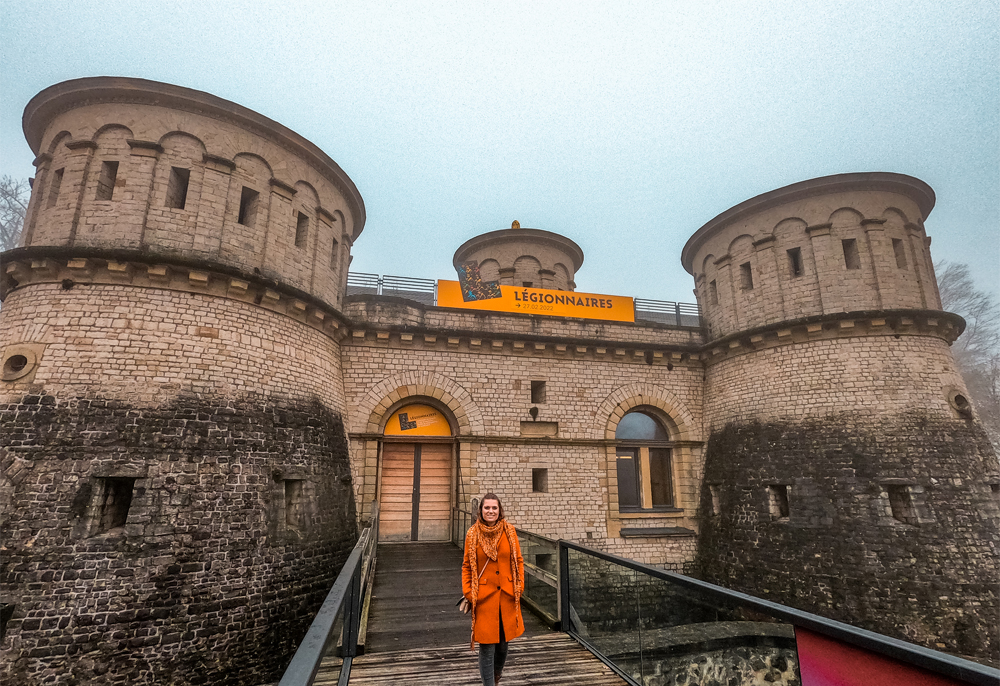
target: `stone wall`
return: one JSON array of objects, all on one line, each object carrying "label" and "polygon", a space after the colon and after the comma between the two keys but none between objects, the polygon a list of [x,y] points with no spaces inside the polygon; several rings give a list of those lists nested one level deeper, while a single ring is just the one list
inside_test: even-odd
[{"label": "stone wall", "polygon": [[25,130],[36,157],[37,172],[22,241],[25,246],[68,246],[114,249],[140,249],[150,254],[208,260],[263,275],[309,293],[336,307],[342,299],[351,246],[364,225],[364,205],[352,182],[335,163],[305,139],[254,112],[205,93],[137,79],[94,78],[65,82],[42,91],[25,108]]},{"label": "stone wall", "polygon": [[699,229],[686,245],[682,258],[685,267],[695,278],[697,296],[710,340],[762,326],[814,315],[878,309],[941,309],[929,248],[930,242],[923,224],[934,203],[934,192],[920,180],[894,173],[840,174],[806,181],[763,194],[734,207]]},{"label": "stone wall", "polygon": [[4,683],[25,684],[52,678],[68,683],[252,683],[279,675],[357,538],[344,426],[339,347],[330,337],[291,318],[253,305],[207,295],[125,285],[42,283],[10,291],[0,313],[6,351],[27,347],[37,353],[26,376],[3,383],[0,410],[2,568],[3,601],[16,604],[3,645]]},{"label": "stone wall", "polygon": [[[698,558],[699,575],[706,580],[902,639],[953,652],[996,659],[999,649],[993,624],[1000,609],[997,548],[1000,511],[993,485],[1000,482],[996,458],[979,424],[949,407],[942,381],[954,381],[943,342],[917,339],[891,340],[861,341],[840,348],[818,343],[798,352],[802,358],[820,358],[825,364],[807,368],[818,377],[815,386],[761,353],[732,360],[709,373],[742,379],[743,391],[737,383],[712,405],[712,430],[706,457],[701,506],[702,524]],[[767,382],[775,402],[759,409],[752,388]],[[857,391],[844,380],[835,394],[833,378],[856,378],[854,373],[841,374],[840,363],[866,380]],[[882,353],[854,348],[883,347]]]},{"label": "stone wall", "polygon": [[[9,400],[0,406],[4,503],[2,583],[5,597],[16,605],[7,629],[0,678],[7,684],[32,684],[54,679],[67,684],[131,684],[143,682],[206,684],[256,684],[279,676],[357,538],[342,423],[319,403],[280,402],[264,397],[179,397],[169,404],[147,408],[100,395],[56,397],[43,392]],[[122,524],[101,519],[109,504],[101,498],[111,481],[131,481],[131,503]],[[304,482],[309,498],[301,513],[291,513],[284,482],[291,477]]]},{"label": "stone wall", "polygon": [[[700,452],[702,367],[679,345],[640,343],[662,333],[666,340],[687,335],[685,330],[574,321],[548,321],[514,315],[481,317],[482,330],[476,334],[462,331],[477,315],[391,303],[383,308],[373,301],[347,303],[351,315],[374,310],[372,319],[360,319],[343,346],[344,374],[355,483],[360,507],[376,497],[378,472],[375,446],[391,407],[429,397],[455,416],[463,480],[455,488],[465,500],[491,489],[504,499],[505,509],[517,526],[551,537],[565,537],[651,563],[679,566],[693,559],[698,487],[701,470]],[[676,513],[618,513],[613,430],[623,413],[638,403],[659,408],[674,442],[674,483],[679,505]],[[691,534],[678,539],[659,535],[622,539],[621,527],[686,527]],[[548,492],[532,491],[532,469],[548,469]],[[546,383],[545,402],[531,403],[532,380]],[[434,323],[416,330],[400,322],[411,315]],[[580,331],[579,345],[567,344],[561,335],[575,327]],[[608,334],[609,342],[595,341],[594,331]],[[533,405],[539,409],[536,423],[528,412]],[[533,431],[545,422],[549,436]]]}]

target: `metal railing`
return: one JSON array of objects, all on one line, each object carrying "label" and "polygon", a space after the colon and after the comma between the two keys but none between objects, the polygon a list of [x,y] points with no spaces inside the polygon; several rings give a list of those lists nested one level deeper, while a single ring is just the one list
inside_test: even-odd
[{"label": "metal railing", "polygon": [[718,673],[730,669],[770,670],[768,682],[802,683],[799,659],[817,641],[832,641],[848,650],[860,650],[872,655],[901,683],[906,682],[905,669],[914,668],[938,673],[961,683],[996,686],[1000,671],[979,664],[690,578],[561,540],[558,544],[560,626],[632,685],[641,686],[662,682],[663,677],[694,664],[714,666],[716,680],[726,683],[735,677],[743,684],[740,673]]},{"label": "metal railing", "polygon": [[[338,685],[344,686],[348,683],[353,659],[358,653],[358,638],[366,592],[371,586],[377,549],[379,521],[379,507],[377,501],[372,503],[372,512],[369,524],[363,531],[282,677],[278,686],[307,686],[313,684],[323,662],[335,648],[341,661],[339,666]],[[333,671],[327,669],[326,676],[334,676],[336,665],[332,665]]]},{"label": "metal railing", "polygon": [[[436,305],[436,281],[431,279],[348,272],[346,295],[379,295],[405,298],[430,306]],[[701,327],[700,309],[697,304],[634,298],[635,316],[636,321],[657,323],[675,326],[694,327]]]},{"label": "metal railing", "polygon": [[701,326],[700,310],[697,304],[653,300],[634,298],[635,316],[636,321],[644,321],[678,326],[697,327]]},{"label": "metal railing", "polygon": [[436,280],[387,275],[383,276],[372,274],[349,272],[347,280],[346,296],[359,294],[388,296],[409,299],[433,307],[436,303]]}]

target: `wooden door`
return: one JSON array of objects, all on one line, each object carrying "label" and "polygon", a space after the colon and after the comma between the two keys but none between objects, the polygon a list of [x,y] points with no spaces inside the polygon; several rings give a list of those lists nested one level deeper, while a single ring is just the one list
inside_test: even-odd
[{"label": "wooden door", "polygon": [[383,443],[380,507],[380,541],[444,541],[449,539],[451,463],[451,446],[446,444]]},{"label": "wooden door", "polygon": [[451,474],[452,450],[449,444],[422,444],[421,449],[419,487],[418,541],[445,541],[449,539]]}]

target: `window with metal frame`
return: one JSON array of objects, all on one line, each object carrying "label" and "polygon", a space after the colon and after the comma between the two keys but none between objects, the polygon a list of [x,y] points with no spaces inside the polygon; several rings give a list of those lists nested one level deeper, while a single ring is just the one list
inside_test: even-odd
[{"label": "window with metal frame", "polygon": [[669,443],[669,436],[662,423],[651,413],[640,408],[627,413],[621,420],[616,430],[616,462],[618,481],[619,511],[672,510],[675,506],[672,478],[671,449]]}]

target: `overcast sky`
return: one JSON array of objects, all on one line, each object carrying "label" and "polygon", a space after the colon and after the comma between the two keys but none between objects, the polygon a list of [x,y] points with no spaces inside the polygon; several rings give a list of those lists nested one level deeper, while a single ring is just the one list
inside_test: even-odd
[{"label": "overcast sky", "polygon": [[680,250],[690,235],[717,214],[750,197],[801,180],[843,172],[888,171],[918,176],[934,188],[938,202],[927,222],[934,259],[967,262],[980,286],[1000,292],[1000,12],[997,1],[869,1],[666,2],[279,2],[56,2],[0,0],[0,174],[30,177],[32,157],[19,126],[24,104],[41,89],[66,79],[102,75],[135,76],[203,90],[244,105],[292,128],[327,152],[353,178],[367,205],[368,222],[354,250],[353,271],[433,278],[456,278],[450,261],[457,246],[474,235],[519,223],[567,235],[585,250],[585,262],[576,279],[580,291],[693,302],[692,281],[680,265]]}]

